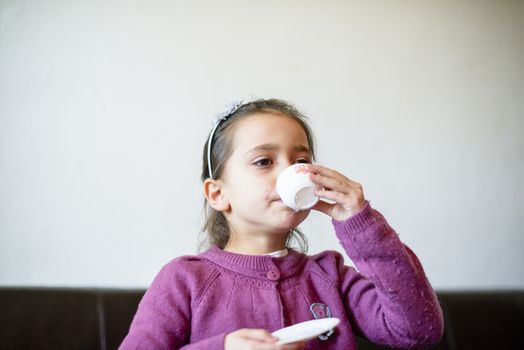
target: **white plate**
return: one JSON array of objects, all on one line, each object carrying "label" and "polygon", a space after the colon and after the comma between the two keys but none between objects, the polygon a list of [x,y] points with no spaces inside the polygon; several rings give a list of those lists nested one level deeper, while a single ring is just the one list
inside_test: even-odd
[{"label": "white plate", "polygon": [[279,339],[277,344],[285,344],[312,339],[336,327],[341,321],[337,318],[325,318],[321,319],[318,319],[302,322],[273,332],[272,335]]}]

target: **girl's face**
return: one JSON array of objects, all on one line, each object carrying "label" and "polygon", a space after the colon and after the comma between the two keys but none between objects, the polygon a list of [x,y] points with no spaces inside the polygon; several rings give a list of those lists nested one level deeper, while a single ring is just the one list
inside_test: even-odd
[{"label": "girl's face", "polygon": [[299,123],[290,117],[278,114],[266,113],[257,113],[240,120],[233,126],[232,135],[232,143],[233,151],[225,166],[223,177],[223,192],[229,202],[230,208],[224,213],[228,221],[232,235],[239,234],[286,234],[301,223],[309,215],[309,210],[305,211],[295,212],[286,206],[280,199],[275,188],[277,178],[284,169],[294,163],[303,162],[308,163],[312,161],[305,132]]}]

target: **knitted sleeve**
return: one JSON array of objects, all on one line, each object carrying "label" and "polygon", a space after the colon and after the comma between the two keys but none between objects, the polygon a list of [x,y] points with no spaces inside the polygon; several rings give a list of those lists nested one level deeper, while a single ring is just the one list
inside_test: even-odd
[{"label": "knitted sleeve", "polygon": [[358,213],[344,221],[333,220],[336,234],[346,252],[355,264],[360,274],[344,265],[341,256],[338,262],[338,269],[340,290],[346,301],[347,312],[350,317],[357,333],[374,342],[394,347],[411,348],[424,348],[437,344],[443,335],[443,320],[442,311],[435,294],[416,255],[405,245],[400,240],[397,234],[389,225],[381,214],[370,206],[369,202]]},{"label": "knitted sleeve", "polygon": [[146,292],[140,303],[137,311],[131,324],[129,332],[119,349],[123,350],[136,349],[185,349],[189,350],[212,349],[223,349],[225,333],[199,342],[189,344],[191,331],[191,314],[192,302],[195,298],[209,277],[209,269],[198,269],[199,262],[192,261],[191,257],[182,257],[172,261],[162,268]]}]

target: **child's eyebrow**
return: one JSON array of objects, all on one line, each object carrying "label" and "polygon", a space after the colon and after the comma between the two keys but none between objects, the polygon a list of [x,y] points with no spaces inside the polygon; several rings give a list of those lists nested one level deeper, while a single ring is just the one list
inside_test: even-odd
[{"label": "child's eyebrow", "polygon": [[[276,144],[262,144],[251,149],[246,152],[245,155],[249,155],[251,153],[258,151],[274,151],[279,149],[279,146]],[[299,152],[303,152],[310,153],[310,151],[308,147],[298,144],[300,145],[295,145],[293,148],[294,151]]]}]

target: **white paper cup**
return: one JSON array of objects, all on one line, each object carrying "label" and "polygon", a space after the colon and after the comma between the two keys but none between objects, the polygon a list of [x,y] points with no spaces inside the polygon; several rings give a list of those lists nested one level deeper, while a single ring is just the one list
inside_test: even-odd
[{"label": "white paper cup", "polygon": [[308,174],[304,169],[305,165],[298,163],[299,164],[294,164],[285,169],[279,176],[276,183],[276,190],[281,199],[287,206],[296,211],[308,209],[312,207],[318,202],[319,198],[314,195],[314,191],[321,188],[316,185],[308,178]]}]

